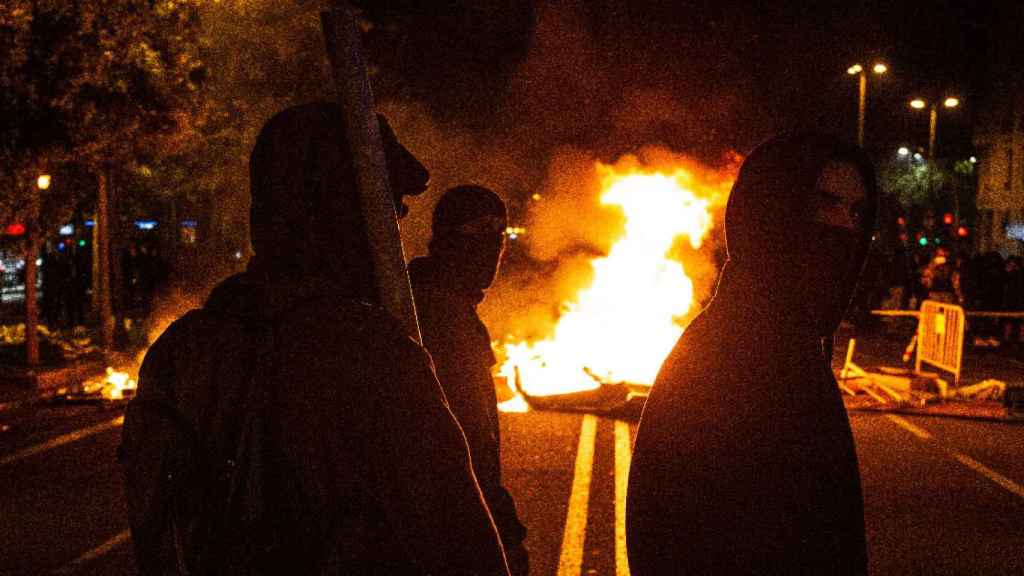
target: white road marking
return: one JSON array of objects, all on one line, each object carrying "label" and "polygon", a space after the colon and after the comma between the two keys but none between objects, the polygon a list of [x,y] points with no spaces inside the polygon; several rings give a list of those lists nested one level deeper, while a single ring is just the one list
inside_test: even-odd
[{"label": "white road marking", "polygon": [[[957,461],[1015,495],[1024,498],[1024,486],[1019,484],[966,455],[956,451],[942,448],[945,451]],[[929,440],[933,438],[931,434],[898,416],[889,414],[885,416],[901,427],[924,440]]]},{"label": "white road marking", "polygon": [[626,503],[627,489],[631,457],[631,443],[629,423],[616,419],[614,428],[615,456],[615,554],[616,576],[630,576],[626,544]]},{"label": "white road marking", "polygon": [[123,424],[124,417],[120,416],[115,419],[73,432],[59,436],[43,443],[35,445],[0,458],[0,466],[8,464],[39,453],[100,433]]},{"label": "white road marking", "polygon": [[902,417],[891,414],[887,414],[886,417],[893,422],[919,438],[926,440],[931,439],[932,435],[923,429],[911,423]]},{"label": "white road marking", "polygon": [[958,461],[987,478],[996,484],[1019,497],[1024,498],[1024,487],[1008,478],[989,468],[977,461],[959,452],[951,451],[950,454]]},{"label": "white road marking", "polygon": [[123,543],[127,542],[130,538],[130,532],[127,530],[119,533],[112,538],[93,549],[86,552],[72,561],[67,565],[51,573],[57,575],[70,574],[85,564],[101,556],[106,554]]},{"label": "white road marking", "polygon": [[583,416],[574,471],[574,476],[561,548],[561,552],[557,574],[561,576],[578,576],[581,572],[587,521],[590,490],[597,426],[598,422],[595,416],[588,414]]}]

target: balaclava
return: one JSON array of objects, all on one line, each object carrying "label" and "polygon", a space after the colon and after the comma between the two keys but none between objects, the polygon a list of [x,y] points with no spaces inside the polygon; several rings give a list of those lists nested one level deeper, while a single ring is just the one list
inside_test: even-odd
[{"label": "balaclava", "polygon": [[[867,156],[860,148],[821,133],[791,133],[773,138],[755,149],[744,162],[731,192],[726,212],[725,223],[729,260],[723,272],[719,293],[728,305],[741,299],[757,306],[776,323],[787,329],[827,336],[837,328],[850,301],[868,249],[873,231],[878,193],[874,170]],[[822,224],[815,212],[829,198],[820,188],[823,169],[836,164],[852,166],[862,181],[866,196],[853,204],[850,216],[855,229]]]},{"label": "balaclava", "polygon": [[[250,158],[251,220],[251,241],[256,255],[253,267],[273,279],[313,277],[329,280],[342,288],[347,296],[376,302],[372,264],[352,169],[351,155],[345,142],[343,115],[337,105],[330,103],[311,103],[288,108],[278,113],[266,123],[258,136]],[[384,117],[379,117],[392,190],[399,214],[403,213],[402,196],[422,193],[429,177],[424,167],[398,142]]]},{"label": "balaclava", "polygon": [[479,186],[468,185],[450,188],[442,196],[434,210],[432,224],[432,237],[429,247],[429,255],[440,262],[443,270],[455,287],[470,291],[482,291],[491,285],[495,277],[504,247],[504,232],[507,225],[507,214],[505,205],[499,196],[489,189]]}]

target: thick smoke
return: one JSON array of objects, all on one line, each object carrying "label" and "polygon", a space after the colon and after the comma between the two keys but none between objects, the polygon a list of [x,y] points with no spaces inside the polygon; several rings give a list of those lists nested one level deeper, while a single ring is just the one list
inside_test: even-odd
[{"label": "thick smoke", "polygon": [[[448,110],[443,115],[435,113],[436,103],[396,97],[384,100],[379,107],[392,121],[401,140],[432,172],[429,192],[410,203],[411,213],[401,224],[408,258],[425,253],[428,244],[430,215],[439,195],[450,186],[472,182],[491,187],[508,201],[513,226],[525,226],[528,232],[513,242],[501,274],[480,309],[495,338],[544,336],[560,315],[559,306],[589,281],[591,259],[605,254],[621,232],[622,214],[600,205],[597,163],[633,162],[638,167],[650,169],[679,167],[710,173],[695,157],[720,169],[729,147],[717,128],[729,124],[728,117],[741,104],[724,89],[716,98],[694,97],[707,83],[696,78],[684,95],[673,90],[681,70],[670,69],[663,53],[608,48],[608,40],[596,41],[594,26],[581,3],[565,2],[539,7],[526,58],[511,73],[503,91],[460,115]],[[717,275],[716,240],[712,237],[701,252],[680,246],[689,274],[694,278],[700,302],[709,298]],[[481,113],[488,114],[490,122],[480,122]]]}]

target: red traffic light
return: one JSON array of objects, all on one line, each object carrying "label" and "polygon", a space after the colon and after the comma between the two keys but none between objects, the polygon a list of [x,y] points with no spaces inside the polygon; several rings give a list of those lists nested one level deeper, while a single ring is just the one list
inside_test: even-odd
[{"label": "red traffic light", "polygon": [[26,226],[22,223],[14,223],[7,226],[4,231],[6,235],[15,236],[19,236],[23,235],[26,231]]},{"label": "red traffic light", "polygon": [[964,237],[968,236],[969,232],[967,228],[963,226],[960,226],[957,230],[957,235],[960,237]]},{"label": "red traffic light", "polygon": [[943,217],[943,222],[948,225],[953,224],[954,220],[953,214],[951,213],[945,213]]}]

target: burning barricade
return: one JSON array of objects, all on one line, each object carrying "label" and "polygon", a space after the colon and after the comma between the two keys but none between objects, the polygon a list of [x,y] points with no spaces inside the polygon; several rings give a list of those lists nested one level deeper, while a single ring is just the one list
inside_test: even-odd
[{"label": "burning barricade", "polygon": [[[615,165],[597,164],[601,205],[623,213],[622,231],[606,255],[590,260],[591,280],[560,306],[562,313],[546,339],[507,341],[498,351],[503,360],[498,376],[511,384],[516,397],[498,405],[502,411],[522,411],[528,406],[537,409],[637,414],[662,362],[681,335],[685,325],[698,311],[695,280],[706,293],[713,284],[715,267],[697,261],[703,243],[725,203],[733,177],[715,172],[689,162],[653,169],[640,165],[636,157],[626,157]],[[689,274],[690,263],[705,274],[695,279]]]}]

